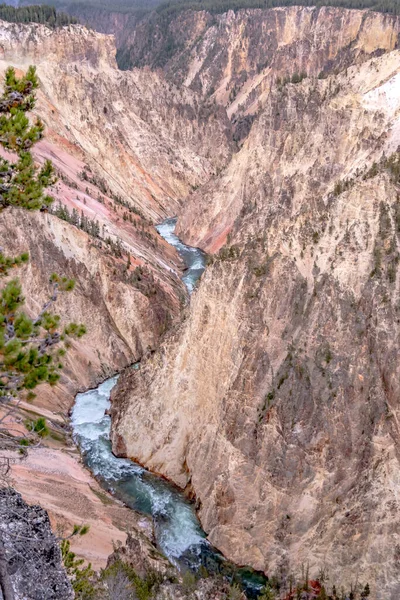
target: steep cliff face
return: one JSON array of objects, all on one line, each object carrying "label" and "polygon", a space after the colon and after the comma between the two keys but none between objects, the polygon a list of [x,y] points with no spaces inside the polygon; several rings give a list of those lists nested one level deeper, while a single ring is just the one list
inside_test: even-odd
[{"label": "steep cliff face", "polygon": [[231,154],[230,127],[224,112],[211,104],[205,106],[191,90],[179,90],[160,76],[145,70],[126,73],[118,71],[115,61],[115,48],[112,37],[89,31],[81,26],[71,26],[53,31],[39,25],[21,25],[2,23],[0,30],[0,67],[4,68],[10,64],[23,69],[32,63],[36,64],[41,84],[37,110],[47,126],[47,136],[70,153],[78,154],[97,176],[105,181],[112,192],[120,195],[151,219],[157,221],[177,213],[181,202],[192,187],[197,187],[225,165]]},{"label": "steep cliff face", "polygon": [[[373,598],[394,600],[399,596],[400,546],[398,509],[399,449],[399,225],[398,174],[400,53],[395,50],[325,79],[309,78],[297,84],[275,84],[243,147],[223,173],[191,200],[178,224],[187,241],[215,251],[228,241],[205,273],[183,324],[137,372],[122,376],[113,397],[114,448],[191,489],[199,500],[201,520],[213,543],[234,560],[286,578],[303,563],[328,572],[331,583],[370,582]],[[365,38],[364,48],[375,44],[375,28]]]},{"label": "steep cliff face", "polygon": [[107,69],[115,66],[115,55],[114,44],[112,36],[103,36],[91,31],[80,25],[71,26],[55,29],[51,29],[41,25],[32,24],[26,25],[5,22],[1,20],[0,37],[0,55],[3,61],[15,60],[17,56],[24,63],[61,62],[71,62],[78,61],[93,68]]},{"label": "steep cliff face", "polygon": [[101,33],[110,34],[114,36],[117,48],[123,44],[129,31],[134,29],[143,14],[132,14],[120,12],[113,12],[100,8],[96,8],[92,5],[85,5],[81,3],[77,3],[74,5],[70,5],[65,7],[66,12],[78,18],[79,22],[92,28],[96,31]]},{"label": "steep cliff face", "polygon": [[160,337],[180,311],[179,295],[183,293],[177,280],[160,277],[154,267],[154,277],[146,288],[146,275],[143,276],[143,285],[134,282],[126,271],[125,262],[107,252],[107,248],[100,248],[97,241],[84,232],[52,215],[39,213],[27,213],[21,210],[8,210],[0,213],[0,226],[2,246],[11,255],[26,251],[31,255],[29,264],[14,274],[21,277],[28,310],[37,315],[48,299],[51,291],[49,281],[51,274],[55,272],[74,279],[76,283],[73,293],[60,294],[54,309],[63,319],[64,323],[72,321],[86,324],[87,334],[80,340],[72,343],[72,347],[67,354],[61,383],[54,388],[46,386],[39,388],[35,404],[49,408],[57,412],[67,412],[76,390],[89,388],[108,375],[139,359],[151,348],[155,348]]},{"label": "steep cliff face", "polygon": [[212,15],[206,12],[185,11],[169,21],[164,15],[152,14],[135,26],[131,47],[125,40],[126,52],[134,66],[162,67],[169,79],[197,91],[204,97],[212,96],[217,102],[228,108],[228,114],[236,122],[238,139],[243,138],[251,125],[251,116],[259,111],[276,79],[300,75],[315,76],[334,72],[374,55],[393,49],[397,43],[400,20],[396,17],[375,13],[326,7],[314,8],[297,6],[267,10],[241,10],[220,15]]},{"label": "steep cliff face", "polygon": [[63,385],[55,391],[40,390],[38,401],[50,406],[53,397],[66,408],[76,390],[92,385],[110,372],[140,358],[149,348],[153,349],[161,336],[176,317],[185,298],[185,288],[178,278],[182,263],[173,250],[159,237],[152,224],[177,213],[189,190],[204,182],[225,165],[231,154],[230,126],[224,110],[204,103],[190,90],[180,91],[161,76],[146,70],[122,73],[116,68],[114,39],[77,25],[54,30],[42,26],[0,23],[0,73],[10,64],[21,70],[36,63],[40,84],[35,112],[45,122],[45,139],[34,148],[38,162],[52,159],[60,179],[52,194],[72,214],[75,225],[79,215],[97,227],[97,234],[91,236],[54,216],[25,214],[7,211],[0,214],[1,245],[9,253],[29,250],[32,261],[23,274],[25,293],[41,302],[47,292],[49,275],[54,271],[76,278],[77,286],[73,296],[61,301],[57,310],[67,318],[86,323],[89,332],[82,343],[74,346],[65,373]]},{"label": "steep cliff face", "polygon": [[[396,125],[391,124],[395,117],[397,88],[396,74],[398,54],[392,51],[381,59],[373,59],[360,68],[353,67],[328,80],[307,79],[297,84],[276,83],[262,112],[240,152],[236,154],[218,179],[211,181],[202,188],[201,195],[197,192],[191,196],[180,216],[177,230],[190,244],[215,252],[222,246],[237,219],[242,223],[249,221],[249,213],[256,212],[259,223],[265,223],[272,213],[280,216],[280,209],[286,207],[294,214],[308,205],[313,207],[317,198],[334,189],[334,184],[342,178],[349,178],[382,155],[382,151],[392,152],[396,149],[399,141]],[[393,80],[390,85],[383,87],[386,78]]]}]

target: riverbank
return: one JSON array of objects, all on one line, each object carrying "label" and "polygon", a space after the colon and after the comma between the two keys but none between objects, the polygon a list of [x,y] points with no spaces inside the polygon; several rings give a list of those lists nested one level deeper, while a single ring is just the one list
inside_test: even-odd
[{"label": "riverbank", "polygon": [[69,535],[75,525],[89,524],[90,530],[86,536],[74,536],[71,540],[71,549],[80,557],[91,563],[95,570],[105,567],[115,544],[126,542],[127,532],[137,528],[150,537],[152,533],[152,526],[150,521],[130,510],[102,490],[100,486],[81,463],[79,453],[74,449],[55,449],[44,447],[30,450],[27,457],[14,463],[11,472],[12,484],[28,504],[39,504],[48,512],[54,532],[61,537]]},{"label": "riverbank", "polygon": [[7,452],[11,465],[8,483],[14,487],[29,505],[38,504],[48,512],[53,530],[60,538],[71,533],[75,524],[90,524],[90,532],[83,537],[75,536],[71,539],[71,548],[79,557],[92,564],[96,570],[105,567],[109,556],[113,551],[115,543],[125,543],[128,531],[136,530],[151,539],[152,535],[152,522],[129,509],[104,491],[82,462],[79,451],[72,441],[65,417],[32,403],[21,402],[14,414],[7,419],[8,426],[17,434],[24,436],[27,432],[25,425],[27,420],[45,417],[49,430],[49,435],[42,439],[39,447],[30,447],[25,457],[17,452]]},{"label": "riverbank", "polygon": [[[266,579],[255,573],[237,569],[209,544],[197,518],[194,508],[175,487],[128,460],[114,457],[109,439],[111,423],[109,412],[111,391],[117,381],[117,377],[111,377],[96,388],[76,396],[71,419],[73,438],[80,450],[72,444],[69,427],[61,436],[56,433],[62,426],[63,417],[46,409],[32,407],[33,411],[49,419],[50,436],[46,441],[46,446],[30,450],[27,457],[14,463],[11,471],[16,488],[30,505],[38,501],[48,511],[53,528],[61,538],[68,535],[75,525],[89,524],[89,535],[72,537],[71,549],[80,557],[91,563],[96,570],[104,568],[115,548],[123,546],[132,539],[139,543],[141,556],[154,556],[159,563],[167,561],[159,555],[159,548],[174,566],[197,573],[204,572],[224,574],[229,581],[235,574],[251,597],[257,597]],[[160,235],[178,251],[186,266],[183,279],[190,296],[205,267],[205,254],[200,250],[186,246],[174,234],[176,219],[168,219],[157,228]],[[15,418],[19,426],[24,422],[21,414]],[[19,412],[29,410],[30,406],[20,405]],[[97,482],[102,484],[112,495],[106,493]]]},{"label": "riverbank", "polygon": [[[109,556],[113,551],[116,544],[125,544],[129,531],[137,538],[141,539],[145,547],[148,543],[147,551],[156,549],[153,544],[153,524],[152,519],[129,508],[104,490],[83,463],[79,450],[72,441],[68,423],[68,417],[58,404],[52,411],[48,401],[43,407],[39,397],[37,402],[27,403],[21,401],[16,412],[10,420],[14,429],[23,435],[26,431],[24,424],[27,419],[35,419],[41,416],[46,418],[50,432],[49,436],[41,441],[41,447],[30,449],[26,457],[12,456],[11,477],[12,484],[28,504],[40,504],[49,514],[53,530],[61,537],[70,533],[75,524],[90,524],[90,532],[82,537],[76,536],[71,539],[71,548],[78,556],[91,564],[97,570],[105,567]],[[204,261],[202,252],[185,246],[174,234],[176,219],[169,219],[157,227],[160,236],[177,249],[187,268],[183,278],[189,293],[193,291],[194,287],[204,268]]]}]

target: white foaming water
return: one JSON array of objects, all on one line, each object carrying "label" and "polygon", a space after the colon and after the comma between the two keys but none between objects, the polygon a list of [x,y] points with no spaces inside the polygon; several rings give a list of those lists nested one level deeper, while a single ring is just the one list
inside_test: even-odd
[{"label": "white foaming water", "polygon": [[171,561],[178,565],[179,558],[189,549],[194,550],[196,546],[209,543],[205,540],[205,535],[201,529],[193,508],[176,489],[160,478],[153,475],[128,459],[118,458],[113,455],[109,439],[111,420],[104,412],[110,408],[110,393],[118,378],[114,377],[101,384],[97,389],[77,395],[71,418],[74,434],[74,438],[80,447],[86,463],[93,473],[97,477],[119,497],[133,508],[150,515],[154,518],[157,541],[160,548]]},{"label": "white foaming water", "polygon": [[205,255],[200,249],[187,246],[174,234],[177,220],[176,218],[170,218],[155,227],[160,234],[167,242],[175,247],[184,262],[187,269],[182,279],[188,290],[190,295],[193,291],[198,280],[201,276],[205,268]]},{"label": "white foaming water", "polygon": [[95,389],[77,395],[78,402],[74,406],[71,420],[74,428],[82,424],[100,422],[103,418],[106,409],[110,408],[110,394],[117,381],[118,377],[116,376],[107,380]]},{"label": "white foaming water", "polygon": [[180,239],[174,233],[176,225],[177,219],[175,218],[167,219],[160,224],[156,226],[156,229],[165,240],[172,245],[176,246],[181,244]]}]

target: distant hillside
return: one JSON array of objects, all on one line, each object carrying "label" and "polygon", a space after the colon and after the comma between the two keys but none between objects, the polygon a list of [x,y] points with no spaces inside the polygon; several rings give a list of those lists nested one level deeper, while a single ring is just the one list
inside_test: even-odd
[{"label": "distant hillside", "polygon": [[[106,2],[106,0],[88,0],[84,2],[81,0],[51,0],[50,4],[60,10],[73,14],[92,11],[94,13],[99,12],[126,14],[139,13],[144,14],[154,9],[160,4],[160,0],[117,0],[110,2]],[[20,4],[29,5],[29,0],[23,0]]]},{"label": "distant hillside", "polygon": [[[219,14],[232,10],[237,10],[245,8],[269,8],[287,6],[329,6],[356,9],[367,9],[379,12],[400,14],[400,0],[276,0],[168,0],[164,2],[160,0],[114,0],[110,2],[103,0],[88,0],[84,2],[80,0],[51,0],[49,4],[70,14],[94,11],[103,11],[108,13],[131,14],[143,15],[156,9],[159,14],[166,14],[175,13],[187,10],[206,11]],[[28,5],[30,0],[22,0],[19,5]]]},{"label": "distant hillside", "polygon": [[44,24],[50,27],[58,27],[66,25],[73,24],[78,22],[76,18],[63,12],[58,12],[55,7],[43,4],[41,5],[36,5],[22,6],[17,8],[6,4],[0,4],[0,19],[5,21],[17,23],[31,23],[31,22]]},{"label": "distant hillside", "polygon": [[288,6],[327,6],[340,7],[354,9],[366,9],[395,14],[400,14],[400,0],[300,0],[259,0],[170,0],[159,5],[157,12],[164,14],[175,13],[190,9],[198,11],[203,10],[213,13],[223,13],[229,10],[237,10],[245,8],[268,8]]},{"label": "distant hillside", "polygon": [[[6,20],[22,22],[34,21],[60,25],[77,20],[99,32],[115,35],[117,50],[117,61],[120,68],[124,70],[147,64],[153,67],[164,67],[169,60],[181,50],[181,32],[177,32],[174,24],[175,18],[188,11],[205,11],[211,20],[214,15],[224,13],[230,10],[257,8],[261,9],[290,6],[328,6],[355,9],[366,9],[385,13],[400,14],[400,0],[304,0],[300,2],[296,0],[169,0],[165,2],[158,0],[114,0],[110,2],[103,0],[47,0],[57,11],[57,16],[48,13],[52,9],[48,6],[44,8],[45,14],[38,13],[37,7],[28,7],[33,13],[24,13],[24,8],[29,6],[30,0],[20,0],[21,7],[15,14],[12,7],[3,5],[3,9],[7,12]],[[71,21],[62,13],[66,13],[72,17]]]}]

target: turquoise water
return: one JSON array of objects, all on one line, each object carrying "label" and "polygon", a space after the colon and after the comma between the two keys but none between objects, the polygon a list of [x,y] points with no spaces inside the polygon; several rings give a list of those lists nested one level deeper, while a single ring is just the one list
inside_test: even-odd
[{"label": "turquoise water", "polygon": [[156,229],[165,240],[176,248],[178,252],[185,264],[186,270],[182,278],[182,279],[191,295],[197,282],[201,276],[205,268],[206,262],[206,256],[202,250],[185,245],[174,233],[177,220],[176,218],[171,218],[156,226]]},{"label": "turquoise water", "polygon": [[77,395],[71,417],[74,439],[80,448],[85,463],[94,475],[105,488],[131,508],[153,518],[155,537],[159,548],[177,568],[187,568],[197,573],[202,565],[211,573],[222,573],[232,580],[240,582],[249,598],[257,598],[266,580],[264,576],[249,569],[238,569],[221,555],[208,541],[201,527],[192,503],[186,500],[178,488],[129,460],[115,457],[111,448],[110,438],[111,419],[106,413],[110,407],[110,393],[118,378],[113,376],[95,389]]}]

